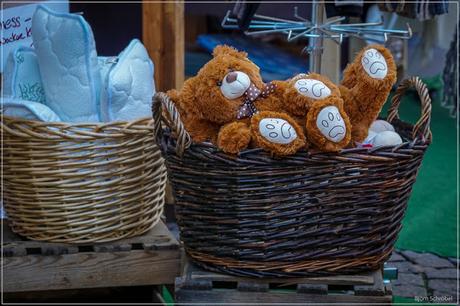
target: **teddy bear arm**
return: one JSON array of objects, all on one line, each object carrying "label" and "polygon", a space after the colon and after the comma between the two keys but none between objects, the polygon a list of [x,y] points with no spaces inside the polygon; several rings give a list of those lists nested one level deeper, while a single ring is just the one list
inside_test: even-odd
[{"label": "teddy bear arm", "polygon": [[216,144],[219,126],[208,121],[197,118],[189,115],[182,118],[185,128],[195,142],[201,142],[210,141]]},{"label": "teddy bear arm", "polygon": [[366,95],[361,94],[353,89],[349,89],[343,86],[339,86],[341,94],[344,104],[344,109],[350,120],[352,127],[352,139],[351,144],[358,142],[362,142],[367,136],[370,125],[376,120],[381,109],[386,100],[387,96],[378,97],[379,93]]},{"label": "teddy bear arm", "polygon": [[312,106],[306,117],[306,123],[307,139],[316,147],[322,151],[329,152],[333,152],[338,151],[346,147],[350,142],[352,131],[352,124],[351,124],[348,116],[343,107],[343,101],[338,97],[330,97],[317,102]]},{"label": "teddy bear arm", "polygon": [[354,118],[359,119],[360,112],[359,109],[359,104],[357,99],[355,99],[354,92],[348,88],[342,85],[339,85],[340,94],[342,98],[343,102],[344,109],[347,114],[352,122],[354,122]]},{"label": "teddy bear arm", "polygon": [[347,88],[351,88],[355,86],[357,82],[356,72],[355,71],[356,65],[352,64],[348,64],[344,70],[343,73],[343,77],[341,83],[340,81],[340,85],[345,87]]},{"label": "teddy bear arm", "polygon": [[274,155],[279,156],[283,156],[295,154],[300,149],[306,146],[306,141],[303,129],[292,117],[285,113],[270,111],[263,111],[254,115],[251,119],[251,129],[253,138],[257,146],[260,147]]},{"label": "teddy bear arm", "polygon": [[221,127],[218,133],[217,140],[217,144],[220,149],[227,153],[236,154],[243,150],[247,148],[251,141],[251,133],[250,129],[246,123],[242,122],[232,122]]}]

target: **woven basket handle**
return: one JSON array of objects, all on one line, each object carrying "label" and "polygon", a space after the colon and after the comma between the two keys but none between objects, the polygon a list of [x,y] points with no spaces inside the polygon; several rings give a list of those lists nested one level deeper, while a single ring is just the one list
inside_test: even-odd
[{"label": "woven basket handle", "polygon": [[399,120],[399,115],[398,111],[402,96],[403,96],[407,89],[413,86],[416,90],[420,98],[421,102],[421,116],[413,128],[412,135],[413,139],[420,135],[427,141],[431,142],[432,138],[432,134],[430,128],[431,114],[432,108],[431,103],[431,99],[427,88],[423,81],[418,77],[413,77],[406,79],[402,82],[397,89],[395,94],[392,99],[390,109],[389,107],[387,121],[391,123],[395,118]]},{"label": "woven basket handle", "polygon": [[[159,92],[154,95],[152,103],[152,110],[154,122],[155,136],[158,141],[162,133],[162,128],[161,124],[162,122],[172,130],[175,135],[176,139],[176,155],[182,156],[184,152],[191,144],[191,138],[189,134],[186,130],[180,118],[180,115],[176,107],[169,97],[165,93]],[[165,112],[169,118],[164,117],[163,115]]]}]

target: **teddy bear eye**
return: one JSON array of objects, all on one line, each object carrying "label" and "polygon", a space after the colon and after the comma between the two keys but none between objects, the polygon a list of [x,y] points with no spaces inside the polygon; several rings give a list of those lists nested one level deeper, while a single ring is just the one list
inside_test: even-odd
[{"label": "teddy bear eye", "polygon": [[216,83],[218,87],[219,85],[219,88],[222,84],[222,82],[221,81],[217,81]]}]

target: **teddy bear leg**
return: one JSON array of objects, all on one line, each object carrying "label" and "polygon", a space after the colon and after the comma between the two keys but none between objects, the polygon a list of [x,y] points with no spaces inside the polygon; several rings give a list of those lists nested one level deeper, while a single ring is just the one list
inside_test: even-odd
[{"label": "teddy bear leg", "polygon": [[243,122],[233,122],[223,126],[218,133],[217,142],[218,147],[227,153],[236,154],[243,150],[247,148],[251,140],[251,131],[249,127]]},{"label": "teddy bear leg", "polygon": [[358,55],[352,64],[348,66],[344,74],[344,79],[340,88],[341,94],[345,103],[345,109],[350,118],[352,125],[362,125],[362,130],[366,133],[357,133],[355,128],[353,134],[354,141],[362,142],[367,135],[367,130],[372,122],[376,119],[388,97],[392,87],[396,81],[396,67],[392,56],[389,50],[380,45],[372,45],[363,49]]},{"label": "teddy bear leg", "polygon": [[351,137],[351,125],[348,116],[343,107],[343,101],[335,97],[331,97],[331,98],[316,102],[311,108],[307,115],[306,122],[307,139],[321,151],[331,152],[338,151],[344,148],[349,144]]},{"label": "teddy bear leg", "polygon": [[381,91],[382,90],[390,89],[396,80],[396,66],[391,52],[382,45],[369,45],[360,52],[352,63],[348,65],[344,72],[344,77],[341,83],[344,86],[350,89],[356,86],[362,89],[368,88],[367,91],[377,90]]},{"label": "teddy bear leg", "polygon": [[354,145],[357,143],[361,143],[365,140],[368,135],[368,129],[367,124],[356,124],[354,125],[353,126],[352,133],[351,144]]},{"label": "teddy bear leg", "polygon": [[274,155],[283,156],[295,154],[298,150],[306,145],[306,141],[302,127],[291,117],[284,113],[269,111],[263,111],[254,115],[251,119],[251,126],[252,134],[257,146],[261,147]]}]

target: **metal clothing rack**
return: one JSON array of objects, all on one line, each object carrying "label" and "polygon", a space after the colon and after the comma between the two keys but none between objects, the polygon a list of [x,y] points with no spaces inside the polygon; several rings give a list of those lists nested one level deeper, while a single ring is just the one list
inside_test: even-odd
[{"label": "metal clothing rack", "polygon": [[[303,49],[310,54],[309,71],[321,73],[321,59],[323,51],[323,39],[331,39],[340,45],[345,37],[355,37],[368,40],[379,41],[387,41],[389,37],[394,37],[402,39],[409,39],[412,35],[412,31],[408,23],[406,30],[399,30],[376,28],[383,25],[383,21],[371,23],[341,23],[346,17],[336,17],[324,22],[324,2],[319,0],[312,1],[312,12],[311,21],[299,15],[296,6],[294,9],[294,20],[285,19],[255,14],[250,24],[249,28],[245,33],[250,36],[272,33],[282,33],[287,35],[287,40],[292,41],[304,37],[309,39],[308,45]],[[228,29],[238,29],[237,19],[231,17],[231,11],[228,11],[222,22],[222,27]]]}]

